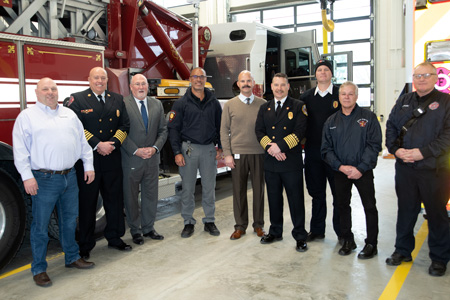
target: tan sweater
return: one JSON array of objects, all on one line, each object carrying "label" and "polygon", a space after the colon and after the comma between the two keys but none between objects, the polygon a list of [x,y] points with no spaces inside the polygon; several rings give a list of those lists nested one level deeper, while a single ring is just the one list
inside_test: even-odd
[{"label": "tan sweater", "polygon": [[266,102],[264,99],[255,96],[253,102],[249,105],[244,103],[236,96],[225,103],[222,114],[220,134],[223,153],[226,156],[234,154],[263,154],[264,150],[259,143],[256,137],[255,130],[255,125],[257,116],[260,106]]}]

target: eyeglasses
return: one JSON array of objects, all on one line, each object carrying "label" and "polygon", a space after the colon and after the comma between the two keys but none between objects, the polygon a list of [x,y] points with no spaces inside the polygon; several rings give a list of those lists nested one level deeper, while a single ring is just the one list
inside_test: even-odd
[{"label": "eyeglasses", "polygon": [[204,80],[208,77],[207,76],[203,75],[191,75],[190,77],[194,79],[197,79]]},{"label": "eyeglasses", "polygon": [[421,79],[422,77],[426,79],[430,78],[433,75],[438,75],[435,73],[426,73],[424,74],[414,74],[413,75],[412,74],[413,78],[417,79]]}]

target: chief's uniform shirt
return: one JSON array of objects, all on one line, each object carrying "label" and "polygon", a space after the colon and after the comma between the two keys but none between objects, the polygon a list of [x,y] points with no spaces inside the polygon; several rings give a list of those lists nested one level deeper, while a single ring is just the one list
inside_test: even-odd
[{"label": "chief's uniform shirt", "polygon": [[[127,135],[129,129],[130,123],[123,99],[122,95],[106,90],[102,96],[105,101],[104,107],[100,102],[97,96],[90,88],[81,92],[72,94],[70,99],[67,104],[69,108],[73,110],[83,124],[85,136],[89,144],[94,150],[94,165],[96,172],[113,171],[117,171],[121,169],[121,161],[120,148]],[[99,142],[112,141],[115,149],[110,155],[102,156],[96,151]]]},{"label": "chief's uniform shirt", "polygon": [[21,175],[23,181],[33,178],[32,170],[45,169],[59,171],[72,168],[77,160],[82,159],[85,171],[90,171],[94,170],[92,149],[87,142],[84,133],[83,125],[73,111],[58,104],[55,110],[37,101],[35,105],[28,108],[21,112],[17,118],[13,130],[13,142],[14,160],[16,168]]},{"label": "chief's uniform shirt", "polygon": [[255,130],[258,141],[264,150],[268,149],[268,144],[273,142],[277,144],[281,151],[286,154],[286,161],[279,161],[274,157],[265,152],[265,156],[264,169],[273,172],[285,172],[303,170],[302,148],[300,141],[305,137],[307,117],[302,110],[304,102],[290,97],[284,99],[280,99],[282,106],[278,117],[276,114],[277,100],[271,100],[261,105],[256,122]]}]

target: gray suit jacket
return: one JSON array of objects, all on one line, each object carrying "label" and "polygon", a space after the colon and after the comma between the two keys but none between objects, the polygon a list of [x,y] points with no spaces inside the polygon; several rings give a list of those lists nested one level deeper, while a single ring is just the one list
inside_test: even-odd
[{"label": "gray suit jacket", "polygon": [[[142,165],[143,161],[140,157],[133,155],[138,148],[156,146],[160,151],[165,144],[168,134],[167,123],[165,119],[163,106],[161,102],[155,98],[147,97],[148,117],[148,132],[146,133],[140,110],[132,94],[131,94],[123,99],[130,119],[130,128],[129,133],[122,146],[122,158],[123,168],[136,168]],[[149,159],[152,166],[158,166],[160,161],[159,156],[159,152]]]}]

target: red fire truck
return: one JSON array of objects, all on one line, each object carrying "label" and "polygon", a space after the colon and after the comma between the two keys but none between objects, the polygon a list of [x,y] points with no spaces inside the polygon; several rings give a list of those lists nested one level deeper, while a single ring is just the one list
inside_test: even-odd
[{"label": "red fire truck", "polygon": [[[164,109],[169,110],[173,101],[184,93],[188,85],[189,70],[193,61],[192,26],[174,14],[150,1],[123,0],[119,1],[93,1],[69,1],[55,7],[56,2],[39,1],[42,7],[31,6],[21,12],[22,7],[0,8],[0,16],[4,20],[12,16],[16,17],[0,35],[0,200],[0,270],[12,259],[22,244],[30,219],[31,198],[24,192],[21,178],[14,166],[12,150],[12,128],[15,120],[20,111],[36,102],[34,90],[38,80],[43,77],[49,77],[55,80],[59,89],[60,101],[74,92],[88,88],[87,77],[91,68],[98,66],[105,67],[108,73],[109,85],[108,89],[125,95],[129,94],[129,77],[138,72],[149,78],[159,78],[150,81],[152,94],[163,101]],[[211,37],[208,27],[198,28],[199,65],[203,66]],[[169,172],[177,169],[173,162],[170,149],[164,149],[161,168]],[[103,209],[100,196],[98,207],[97,235],[101,235],[104,227]],[[18,34],[19,32],[32,31],[38,27],[42,29],[33,33],[40,36],[53,37],[49,39]],[[49,225],[49,234],[57,238],[58,226]],[[42,15],[42,11],[48,11],[48,16]],[[78,40],[85,40],[89,43],[79,43]],[[185,80],[161,80],[160,78]]]}]

